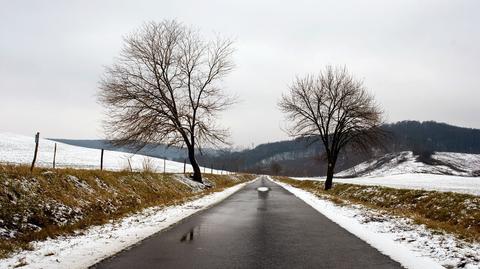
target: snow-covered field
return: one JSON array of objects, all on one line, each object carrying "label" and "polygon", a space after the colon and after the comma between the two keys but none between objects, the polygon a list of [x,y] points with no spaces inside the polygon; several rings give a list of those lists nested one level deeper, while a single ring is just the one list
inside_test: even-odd
[{"label": "snow-covered field", "polygon": [[[382,186],[401,189],[410,189],[429,190],[447,192],[454,192],[475,195],[480,195],[480,177],[467,177],[431,174],[409,173],[411,174],[402,174],[371,177],[343,178],[334,178],[333,182],[375,186]],[[293,178],[299,180],[315,180],[324,181],[326,177],[315,177],[311,178]]]},{"label": "snow-covered field", "polygon": [[140,213],[125,218],[120,221],[93,227],[74,236],[66,236],[34,243],[33,245],[34,249],[30,251],[22,251],[7,259],[0,260],[0,268],[14,268],[19,265],[24,264],[23,268],[67,268],[71,269],[80,268],[86,268],[136,243],[149,236],[162,230],[199,211],[207,208],[221,201],[236,192],[248,183],[242,183],[221,192],[217,192],[178,206],[173,206],[164,208],[158,207],[149,208]]},{"label": "snow-covered field", "polygon": [[[480,195],[480,177],[474,177],[470,175],[475,171],[480,170],[480,154],[469,154],[440,152],[433,155],[433,159],[446,165],[432,165],[419,162],[412,152],[399,152],[401,153],[388,154],[384,157],[379,159],[362,163],[354,167],[335,174],[334,182],[364,185],[384,186],[393,188],[429,190],[447,192],[455,192],[476,195]],[[326,177],[297,177],[294,179],[303,180],[315,180],[324,181]]]},{"label": "snow-covered field", "polygon": [[[31,164],[33,158],[35,145],[34,137],[32,137],[2,132],[0,132],[0,163],[27,164]],[[56,167],[66,167],[90,169],[99,169],[101,152],[100,150],[69,145],[62,143],[57,142]],[[163,159],[114,151],[105,150],[104,155],[104,169],[111,170],[117,170],[130,169],[130,164],[133,170],[143,170],[145,163],[152,168],[159,172],[163,171],[164,163]],[[39,144],[39,148],[36,165],[46,167],[52,167],[55,142],[45,139],[40,139]],[[177,162],[166,160],[165,162],[166,172],[171,173],[176,173],[183,172],[184,164]],[[187,172],[193,172],[191,167],[188,163],[186,168]],[[202,168],[202,171],[211,172],[210,168]],[[213,170],[213,173],[220,173],[220,170]]]},{"label": "snow-covered field", "polygon": [[280,182],[276,182],[307,203],[331,220],[377,249],[384,254],[401,263],[405,268],[465,268],[469,269],[480,268],[480,243],[470,243],[457,239],[452,236],[433,233],[421,225],[414,224],[411,220],[402,218],[385,215],[379,212],[357,205],[338,206],[332,202],[320,198],[311,193]]}]

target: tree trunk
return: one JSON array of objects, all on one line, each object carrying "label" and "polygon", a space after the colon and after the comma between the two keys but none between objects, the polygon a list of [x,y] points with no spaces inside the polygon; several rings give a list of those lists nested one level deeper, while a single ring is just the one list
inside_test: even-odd
[{"label": "tree trunk", "polygon": [[201,183],[203,183],[202,178],[201,171],[199,166],[195,158],[195,150],[193,146],[189,147],[187,147],[188,151],[188,155],[190,163],[192,166],[194,173],[192,179],[194,181]]},{"label": "tree trunk", "polygon": [[324,189],[327,190],[331,189],[333,185],[333,178],[334,174],[335,162],[329,161],[328,162],[327,173],[327,177],[325,183]]}]

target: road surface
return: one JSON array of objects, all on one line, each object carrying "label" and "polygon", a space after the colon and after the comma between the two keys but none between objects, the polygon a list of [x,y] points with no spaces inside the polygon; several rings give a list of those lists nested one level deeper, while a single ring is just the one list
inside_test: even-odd
[{"label": "road surface", "polygon": [[[159,233],[143,241],[135,246],[101,262],[92,268],[244,268],[376,268],[402,268],[400,264],[392,260],[328,219],[317,211],[266,177],[261,177],[255,181],[217,205],[207,210],[188,218],[170,229]],[[270,192],[258,192],[257,188],[262,186],[270,188]]]}]

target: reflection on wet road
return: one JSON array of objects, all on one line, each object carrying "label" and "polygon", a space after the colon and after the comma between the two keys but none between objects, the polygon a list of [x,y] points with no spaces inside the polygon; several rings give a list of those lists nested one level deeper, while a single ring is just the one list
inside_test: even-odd
[{"label": "reflection on wet road", "polygon": [[95,268],[377,268],[401,268],[399,264],[393,261],[343,229],[328,219],[281,187],[272,182],[266,177],[261,177],[221,203],[205,211],[190,217],[166,231],[156,234],[138,245],[96,265]]},{"label": "reflection on wet road", "polygon": [[195,229],[191,229],[190,231],[181,237],[180,242],[188,242],[193,241],[194,237],[194,233]]}]

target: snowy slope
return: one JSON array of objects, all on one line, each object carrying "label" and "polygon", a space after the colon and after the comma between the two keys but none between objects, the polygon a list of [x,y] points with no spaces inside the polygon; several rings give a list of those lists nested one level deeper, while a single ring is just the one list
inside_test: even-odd
[{"label": "snowy slope", "polygon": [[[364,185],[381,186],[403,189],[416,189],[462,193],[476,195],[480,195],[480,177],[472,177],[472,172],[480,170],[480,155],[476,154],[450,153],[441,152],[433,154],[432,161],[436,165],[419,162],[412,152],[399,152],[401,153],[388,154],[379,159],[362,163],[354,167],[336,174],[333,182]],[[299,180],[316,180],[323,181],[326,177],[317,177],[313,178],[295,178]]]},{"label": "snowy slope", "polygon": [[[333,179],[333,183],[344,183],[373,186],[381,186],[400,189],[414,189],[435,191],[448,192],[453,192],[462,193],[480,196],[480,177],[468,177],[444,175],[417,173],[409,173],[405,174],[401,174],[372,177],[338,178]],[[301,177],[303,178],[296,177],[297,180],[313,180],[324,181],[326,177]]]},{"label": "snowy slope", "polygon": [[[0,163],[29,164],[32,162],[35,144],[33,137],[26,136],[2,132],[0,132]],[[90,169],[99,169],[100,165],[100,150],[68,145],[63,143],[57,142],[56,167],[66,167]],[[142,170],[145,162],[149,162],[150,166],[157,171],[163,171],[164,160],[159,158],[150,157],[121,152],[105,150],[104,155],[104,168],[108,170],[116,170],[129,169],[129,160],[133,170]],[[45,139],[40,139],[39,146],[39,150],[36,165],[46,167],[52,167],[54,147],[55,142]],[[166,172],[173,173],[183,172],[184,164],[177,162],[165,160]],[[187,172],[193,172],[191,166],[187,164]],[[219,173],[219,170],[214,170],[213,173]],[[204,171],[210,172],[209,167]]]},{"label": "snowy slope", "polygon": [[433,154],[430,160],[426,163],[420,161],[409,150],[404,152],[388,154],[379,159],[368,161],[336,174],[337,177],[353,177],[358,176],[377,177],[391,175],[419,173],[461,176],[472,176],[474,172],[480,170],[480,154],[467,154],[461,153],[439,152]]},{"label": "snowy slope", "polygon": [[410,173],[408,174],[402,174],[373,177],[341,178],[335,178],[334,182],[377,186],[375,185],[401,189],[412,189],[429,190],[447,192],[454,192],[475,195],[480,195],[480,177],[468,177],[456,176],[416,173]]}]

